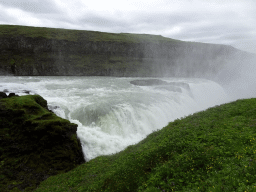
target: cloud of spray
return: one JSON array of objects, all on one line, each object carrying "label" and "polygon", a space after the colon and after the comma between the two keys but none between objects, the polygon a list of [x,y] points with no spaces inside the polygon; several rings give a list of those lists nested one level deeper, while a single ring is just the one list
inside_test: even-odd
[{"label": "cloud of spray", "polygon": [[256,55],[249,55],[251,56],[245,58],[240,55],[238,55],[229,61],[214,79],[217,82],[221,85],[222,85],[225,90],[232,100],[234,100],[246,98],[256,98]]}]

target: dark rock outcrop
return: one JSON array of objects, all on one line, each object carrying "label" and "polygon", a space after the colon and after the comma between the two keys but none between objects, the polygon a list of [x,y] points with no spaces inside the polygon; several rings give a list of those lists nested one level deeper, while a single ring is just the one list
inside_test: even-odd
[{"label": "dark rock outcrop", "polygon": [[191,96],[193,96],[192,95],[189,84],[181,82],[167,82],[162,80],[156,79],[138,79],[140,80],[134,80],[129,82],[132,84],[138,86],[153,86],[158,89],[166,90],[176,92],[182,92],[181,88],[183,88],[190,92]]},{"label": "dark rock outcrop", "polygon": [[8,97],[10,97],[19,96],[14,93],[9,93]]},{"label": "dark rock outcrop", "polygon": [[0,102],[0,164],[0,191],[21,190],[29,191],[34,189],[40,182],[53,175],[66,172],[74,168],[78,165],[84,162],[82,150],[80,142],[76,135],[77,125],[71,123],[67,120],[61,119],[47,109],[47,101],[38,95],[29,95],[27,96],[13,97],[1,99]]},{"label": "dark rock outcrop", "polygon": [[136,80],[130,81],[131,84],[139,86],[158,86],[163,85],[161,86],[167,85],[172,86],[181,87],[185,89],[190,90],[189,84],[181,82],[167,82],[162,80],[156,79],[143,79],[139,80]]},{"label": "dark rock outcrop", "polygon": [[7,96],[5,92],[0,92],[0,99],[5,98],[7,98]]},{"label": "dark rock outcrop", "polygon": [[146,86],[161,85],[168,85],[168,82],[162,80],[156,79],[144,79],[146,80],[142,79],[144,80],[136,80],[130,81],[131,84],[141,86]]}]

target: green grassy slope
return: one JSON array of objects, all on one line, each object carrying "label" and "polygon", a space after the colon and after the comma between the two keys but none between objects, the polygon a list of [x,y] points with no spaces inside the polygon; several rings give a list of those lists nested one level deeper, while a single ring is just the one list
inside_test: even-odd
[{"label": "green grassy slope", "polygon": [[256,99],[238,100],[238,101],[223,105],[214,107],[202,112],[197,113],[182,119],[174,121],[164,128],[151,134],[145,139],[136,145],[130,146],[122,152],[113,155],[97,157],[89,162],[81,165],[69,172],[51,177],[42,183],[36,191],[60,191],[58,192],[69,191],[137,191],[213,191],[256,191]]},{"label": "green grassy slope", "polygon": [[0,37],[17,37],[22,36],[35,38],[36,37],[40,37],[48,39],[64,40],[73,41],[110,41],[125,42],[134,43],[145,42],[164,41],[181,42],[181,41],[169,38],[164,37],[159,35],[137,34],[121,33],[110,33],[94,31],[77,30],[73,30],[56,28],[34,27],[23,26],[11,25],[0,25]]}]

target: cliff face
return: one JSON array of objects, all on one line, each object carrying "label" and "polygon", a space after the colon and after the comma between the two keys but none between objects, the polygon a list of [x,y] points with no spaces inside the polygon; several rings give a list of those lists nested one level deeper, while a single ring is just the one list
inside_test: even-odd
[{"label": "cliff face", "polygon": [[153,35],[119,34],[115,34],[85,31],[79,31],[59,29],[52,29],[2,25],[0,28],[0,75],[5,75],[9,74],[16,75],[66,75],[107,76],[202,76],[207,73],[215,73],[228,60],[240,51],[229,46],[187,42],[180,41]]}]

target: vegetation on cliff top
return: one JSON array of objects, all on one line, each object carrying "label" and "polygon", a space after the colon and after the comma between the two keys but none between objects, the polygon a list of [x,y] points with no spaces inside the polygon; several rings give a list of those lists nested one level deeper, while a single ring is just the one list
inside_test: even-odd
[{"label": "vegetation on cliff top", "polygon": [[164,37],[160,35],[137,34],[121,33],[110,33],[94,31],[77,30],[73,30],[56,28],[34,27],[23,26],[11,25],[0,25],[0,36],[7,37],[17,37],[22,36],[35,38],[36,37],[40,37],[50,39],[64,40],[73,41],[108,41],[127,42],[136,43],[143,42],[166,41],[181,42],[181,41]]},{"label": "vegetation on cliff top", "polygon": [[145,139],[136,145],[130,146],[122,152],[108,156],[100,156],[66,173],[51,177],[40,184],[36,191],[57,191],[61,192],[66,191],[145,191],[149,192],[158,191],[187,191],[185,192],[208,191],[216,192],[223,191],[256,191],[256,99],[245,99],[211,108],[205,111],[194,114],[182,119],[176,120],[164,128],[151,134]]},{"label": "vegetation on cliff top", "polygon": [[0,191],[15,191],[24,190],[29,191],[35,189],[38,184],[50,176],[53,175],[66,172],[74,168],[78,165],[84,162],[83,154],[80,143],[76,136],[77,125],[71,123],[67,120],[61,119],[47,109],[47,101],[38,95],[19,96],[14,96],[9,98],[5,98],[0,100],[0,156]]}]

